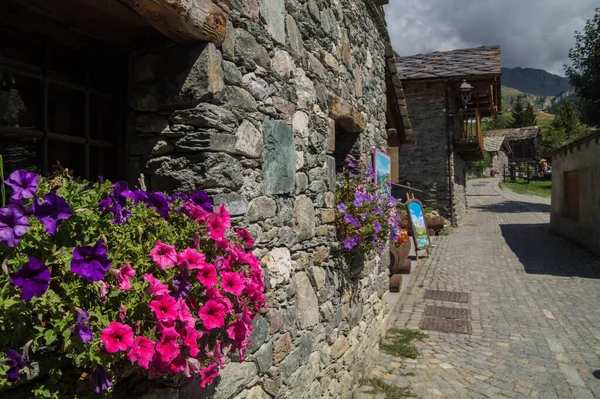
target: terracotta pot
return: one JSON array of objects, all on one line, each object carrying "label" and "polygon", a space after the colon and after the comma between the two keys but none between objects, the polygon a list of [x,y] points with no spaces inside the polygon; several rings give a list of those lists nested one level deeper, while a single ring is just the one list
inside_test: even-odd
[{"label": "terracotta pot", "polygon": [[444,227],[444,221],[443,217],[425,217],[426,225],[428,229],[431,229],[437,232],[438,231],[443,229]]},{"label": "terracotta pot", "polygon": [[395,274],[390,277],[389,284],[389,288],[390,292],[400,292],[400,291],[402,284],[402,275],[400,274]]}]

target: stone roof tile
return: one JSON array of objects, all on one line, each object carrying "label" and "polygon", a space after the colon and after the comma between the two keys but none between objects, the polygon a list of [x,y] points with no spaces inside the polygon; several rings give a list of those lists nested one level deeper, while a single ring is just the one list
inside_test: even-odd
[{"label": "stone roof tile", "polygon": [[436,52],[411,56],[401,57],[396,56],[396,63],[398,70],[398,75],[402,80],[421,79],[430,79],[454,77],[463,77],[477,75],[501,75],[500,46],[485,46],[476,48],[462,49],[444,52]]}]

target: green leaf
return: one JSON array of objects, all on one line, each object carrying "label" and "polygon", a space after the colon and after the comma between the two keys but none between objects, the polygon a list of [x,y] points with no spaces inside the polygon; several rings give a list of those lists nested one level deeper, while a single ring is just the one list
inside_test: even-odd
[{"label": "green leaf", "polygon": [[57,336],[54,330],[47,330],[44,335],[46,345],[51,345],[57,338]]}]

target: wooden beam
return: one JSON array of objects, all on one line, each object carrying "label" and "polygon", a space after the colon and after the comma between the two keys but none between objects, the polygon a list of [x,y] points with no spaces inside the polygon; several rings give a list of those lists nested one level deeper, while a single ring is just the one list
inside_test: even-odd
[{"label": "wooden beam", "polygon": [[223,43],[226,33],[227,15],[223,9],[210,0],[120,0],[135,11],[145,20],[170,39],[178,43],[185,43],[197,41],[210,41],[219,46]]},{"label": "wooden beam", "polygon": [[374,0],[374,3],[378,6],[385,5],[389,4],[389,0]]}]

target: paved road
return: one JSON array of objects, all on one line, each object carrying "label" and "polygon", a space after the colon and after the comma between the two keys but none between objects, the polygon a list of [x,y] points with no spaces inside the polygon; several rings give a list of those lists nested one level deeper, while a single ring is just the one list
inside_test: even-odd
[{"label": "paved road", "polygon": [[[471,309],[472,334],[428,332],[429,337],[416,344],[421,354],[416,360],[395,358],[382,352],[378,364],[371,370],[371,375],[402,387],[410,386],[413,393],[422,398],[517,397],[556,398],[600,398],[600,380],[593,375],[594,371],[600,378],[600,260],[548,231],[549,207],[547,200],[526,198],[503,192],[497,187],[497,180],[483,179],[469,181],[469,211],[461,226],[440,240],[430,259],[425,263],[401,311],[397,311],[392,327],[418,329],[426,305],[452,306]],[[442,302],[422,299],[427,288],[469,293],[469,303]],[[355,398],[376,397],[360,389]]]}]

